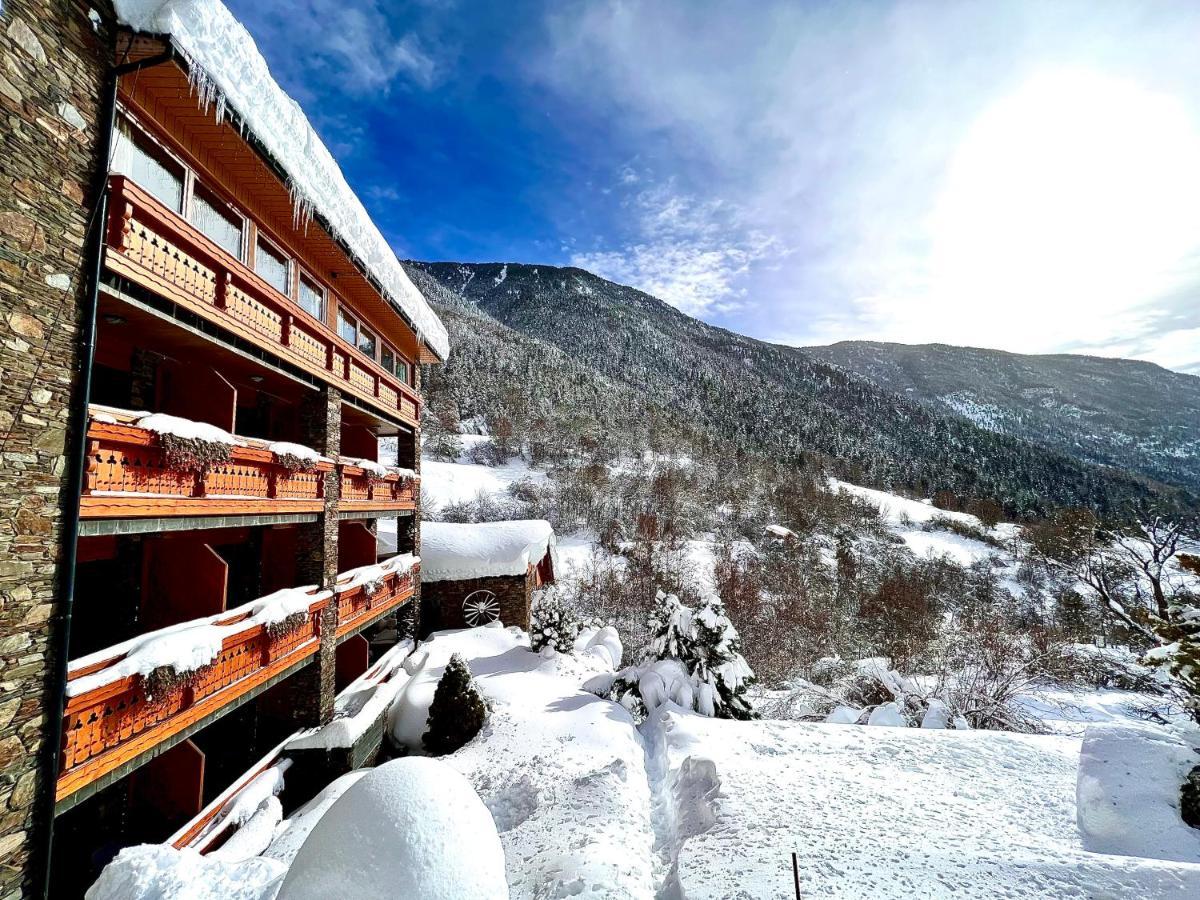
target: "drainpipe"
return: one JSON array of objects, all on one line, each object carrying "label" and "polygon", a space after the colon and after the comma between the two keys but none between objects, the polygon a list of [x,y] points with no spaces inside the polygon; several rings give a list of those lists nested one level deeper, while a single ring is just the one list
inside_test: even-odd
[{"label": "drainpipe", "polygon": [[119,79],[122,75],[173,60],[176,54],[169,44],[166,52],[137,61],[115,66],[108,73],[102,90],[98,160],[91,196],[96,198],[97,210],[88,239],[84,269],[88,280],[82,306],[81,364],[69,418],[67,458],[68,469],[67,512],[61,538],[63,550],[59,567],[61,582],[59,626],[51,641],[57,645],[54,655],[55,665],[49,685],[50,697],[46,738],[48,749],[40,814],[45,835],[39,872],[40,896],[49,897],[57,777],[60,763],[75,583],[81,495],[86,465],[86,435],[96,339],[96,320],[108,207],[107,179],[113,144]]}]

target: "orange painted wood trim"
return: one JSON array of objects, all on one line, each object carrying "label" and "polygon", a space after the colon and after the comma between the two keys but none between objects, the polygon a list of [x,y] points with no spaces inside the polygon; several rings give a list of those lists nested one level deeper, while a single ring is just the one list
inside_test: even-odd
[{"label": "orange painted wood trim", "polygon": [[101,496],[86,494],[81,497],[80,515],[84,518],[139,518],[197,516],[313,513],[324,511],[323,500],[258,499],[254,498],[169,497],[149,497],[132,493],[127,496],[115,494]]},{"label": "orange painted wood trim", "polygon": [[339,503],[339,509],[346,511],[385,511],[389,510],[404,511],[415,510],[416,503],[413,498],[394,500],[364,500],[342,499]]},{"label": "orange painted wood trim", "polygon": [[[200,251],[218,271],[218,285],[222,274],[230,273],[252,290],[255,298],[319,334],[329,347],[341,350],[347,370],[351,359],[396,393],[398,401],[395,410],[380,403],[375,385],[369,390],[350,382],[348,370],[337,378],[335,370],[316,366],[286,343],[265,341],[261,334],[244,326],[219,307],[197,299],[146,268],[124,257],[122,244],[107,248],[104,259],[107,267],[232,330],[254,343],[280,355],[365,400],[408,422],[418,422],[422,401],[409,385],[389,374],[375,361],[362,357],[334,331],[296,305],[292,299],[280,294],[253,271],[124,176],[115,175],[110,178],[115,217],[118,210],[133,206],[152,220],[146,224],[170,232],[163,237],[173,238],[185,245],[182,249]],[[405,402],[416,408],[415,416],[408,415],[404,410]]]},{"label": "orange painted wood trim", "polygon": [[[287,653],[239,680],[199,700],[169,719],[154,723],[114,746],[61,773],[55,790],[57,802],[217,710],[300,661],[316,653],[320,643],[320,612],[331,599],[323,598],[309,605],[309,617],[314,629],[312,635]],[[64,712],[64,719],[69,720],[74,715],[110,698],[133,690],[141,676],[134,675],[69,699]],[[260,641],[267,636],[265,627],[261,626],[226,638],[222,645],[222,653],[241,645]],[[243,613],[217,622],[223,625],[233,624],[245,618],[247,614]],[[115,656],[100,663],[101,667],[112,664],[122,657]],[[84,670],[69,674],[69,681],[83,676]],[[212,669],[211,664],[197,671],[204,672]],[[87,668],[88,673],[96,671],[97,666]]]},{"label": "orange painted wood trim", "polygon": [[139,733],[135,738],[97,756],[61,775],[58,780],[56,790],[56,803],[60,801],[91,782],[113,770],[251,690],[297,662],[315,654],[319,646],[319,638],[314,637],[297,650],[277,660],[226,689],[203,699],[181,714]]}]

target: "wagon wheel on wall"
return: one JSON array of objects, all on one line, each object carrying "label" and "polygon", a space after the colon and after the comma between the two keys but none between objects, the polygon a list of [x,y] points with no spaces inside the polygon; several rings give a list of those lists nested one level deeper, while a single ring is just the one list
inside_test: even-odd
[{"label": "wagon wheel on wall", "polygon": [[491,590],[481,589],[473,592],[464,599],[462,606],[464,620],[468,626],[474,627],[486,624],[498,620],[500,612],[500,604],[495,594]]}]

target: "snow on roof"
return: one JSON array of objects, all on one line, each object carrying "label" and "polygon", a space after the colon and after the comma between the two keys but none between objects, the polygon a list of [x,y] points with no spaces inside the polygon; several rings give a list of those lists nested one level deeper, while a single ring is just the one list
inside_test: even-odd
[{"label": "snow on roof", "polygon": [[297,103],[276,84],[252,37],[219,0],[113,0],[118,20],[134,30],[169,36],[187,60],[193,78],[199,80],[202,98],[215,100],[218,116],[227,108],[234,109],[251,132],[285,171],[298,211],[316,210],[335,237],[343,241],[366,269],[378,280],[389,302],[411,322],[418,335],[442,360],[449,356],[449,339],[443,324],[408,277],[395,254],[347,182],[341,170]]},{"label": "snow on roof", "polygon": [[518,520],[469,524],[423,522],[421,528],[422,582],[428,582],[526,574],[529,565],[539,563],[547,552],[555,552],[555,534],[546,520]]}]

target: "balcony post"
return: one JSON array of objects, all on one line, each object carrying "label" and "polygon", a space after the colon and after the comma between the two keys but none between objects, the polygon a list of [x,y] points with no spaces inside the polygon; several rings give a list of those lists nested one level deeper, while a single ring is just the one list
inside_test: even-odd
[{"label": "balcony post", "polygon": [[[313,663],[287,681],[294,684],[292,701],[288,705],[297,725],[309,727],[328,722],[332,718],[335,689],[336,659],[337,604],[335,597],[327,605],[322,615],[320,647]],[[338,569],[338,506],[339,496],[338,467],[323,475],[324,509],[317,522],[301,528],[297,548],[297,567],[300,584],[316,584],[325,589],[333,587]],[[324,387],[310,395],[301,407],[302,441],[324,455],[334,457],[340,452],[341,410],[341,393],[336,388]]]}]

